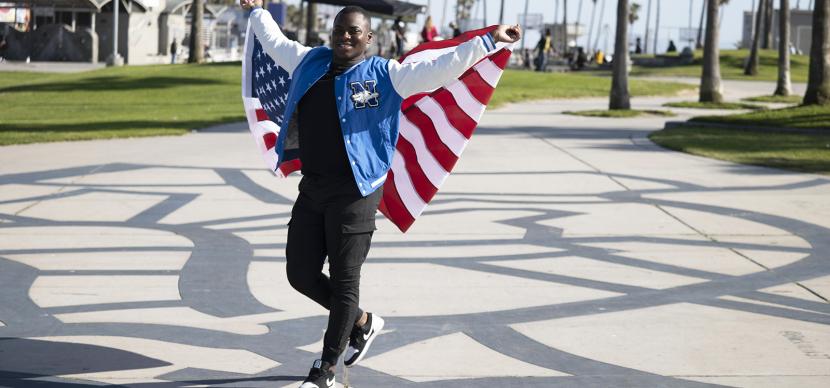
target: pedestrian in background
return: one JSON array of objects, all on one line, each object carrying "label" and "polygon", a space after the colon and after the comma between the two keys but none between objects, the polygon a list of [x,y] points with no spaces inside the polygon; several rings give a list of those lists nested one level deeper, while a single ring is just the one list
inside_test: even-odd
[{"label": "pedestrian in background", "polygon": [[458,36],[462,33],[460,28],[459,28],[455,22],[451,22],[450,21],[449,26],[452,30],[452,37],[454,38]]},{"label": "pedestrian in background", "polygon": [[177,55],[178,49],[178,44],[176,38],[174,37],[172,41],[170,46],[171,60],[171,64],[175,64],[176,62]]},{"label": "pedestrian in background", "polygon": [[544,35],[540,39],[537,44],[535,48],[536,52],[535,65],[535,71],[545,71],[547,64],[547,58],[548,54],[551,50],[551,33],[550,29],[546,29]]},{"label": "pedestrian in background", "polygon": [[421,32],[421,36],[422,42],[430,42],[434,40],[438,37],[438,33],[436,28],[433,23],[431,16],[428,16],[425,22],[425,24]]},{"label": "pedestrian in background", "polygon": [[405,34],[406,32],[406,27],[405,23],[399,15],[395,20],[392,28],[395,35],[395,56],[398,57],[402,56],[404,52],[404,44],[406,40]]}]

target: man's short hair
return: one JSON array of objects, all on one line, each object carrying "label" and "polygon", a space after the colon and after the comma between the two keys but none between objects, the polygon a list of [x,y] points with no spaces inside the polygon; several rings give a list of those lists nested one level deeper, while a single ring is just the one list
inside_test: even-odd
[{"label": "man's short hair", "polygon": [[371,27],[371,18],[368,12],[363,8],[359,6],[346,6],[338,12],[335,18],[336,19],[342,15],[354,13],[360,13],[364,18],[370,29]]}]

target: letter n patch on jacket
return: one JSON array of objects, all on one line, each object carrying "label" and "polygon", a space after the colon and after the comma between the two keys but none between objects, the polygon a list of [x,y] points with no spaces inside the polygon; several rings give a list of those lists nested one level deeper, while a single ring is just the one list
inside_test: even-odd
[{"label": "letter n patch on jacket", "polygon": [[355,108],[358,109],[364,108],[368,105],[370,107],[375,107],[379,106],[379,94],[376,90],[377,80],[366,80],[368,81],[358,82],[351,82],[350,85],[353,93],[351,97]]}]

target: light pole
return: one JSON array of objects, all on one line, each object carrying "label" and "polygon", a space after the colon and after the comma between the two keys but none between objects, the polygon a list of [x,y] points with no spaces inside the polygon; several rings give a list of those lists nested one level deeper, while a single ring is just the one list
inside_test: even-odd
[{"label": "light pole", "polygon": [[[525,0],[524,12],[523,17],[522,25],[521,27],[526,30],[528,29],[527,22],[528,6],[529,0]],[[525,36],[524,32],[521,36],[522,36],[521,41],[521,47],[524,51],[525,47]]]},{"label": "light pole", "polygon": [[124,61],[118,52],[118,43],[119,13],[119,6],[120,0],[113,0],[113,50],[111,55],[107,59],[107,66],[123,66]]}]

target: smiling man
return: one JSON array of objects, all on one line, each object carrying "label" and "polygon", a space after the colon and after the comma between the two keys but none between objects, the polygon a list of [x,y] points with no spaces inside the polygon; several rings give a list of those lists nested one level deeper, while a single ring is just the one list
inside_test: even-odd
[{"label": "smiling man", "polygon": [[[336,361],[349,344],[344,364],[350,368],[362,359],[384,325],[382,317],[359,309],[359,284],[361,267],[367,256],[375,226],[375,214],[382,196],[383,185],[392,162],[398,135],[398,119],[402,100],[412,95],[433,90],[456,78],[495,48],[497,42],[513,43],[520,39],[520,27],[504,25],[459,45],[455,50],[430,61],[404,64],[378,57],[366,57],[367,48],[373,41],[370,16],[361,7],[345,7],[336,15],[330,38],[330,47],[309,48],[286,38],[269,13],[261,8],[261,0],[239,0],[242,8],[251,9],[250,25],[268,55],[289,73],[293,81],[286,102],[282,131],[277,141],[278,164],[299,158],[303,175],[289,225],[286,247],[287,276],[291,286],[330,311],[321,359],[315,361],[301,388],[333,387]],[[330,277],[321,272],[327,257]]]}]

